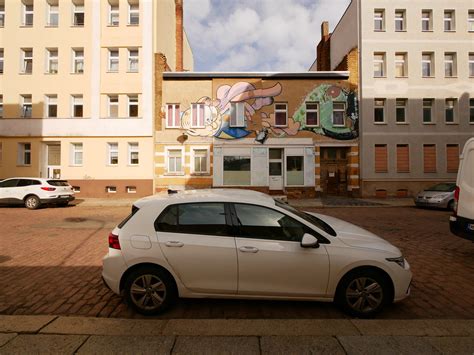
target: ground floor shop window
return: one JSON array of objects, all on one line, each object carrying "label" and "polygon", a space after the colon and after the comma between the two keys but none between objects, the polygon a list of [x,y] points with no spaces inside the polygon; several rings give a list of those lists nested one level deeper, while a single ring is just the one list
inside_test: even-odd
[{"label": "ground floor shop window", "polygon": [[224,168],[223,181],[224,185],[243,186],[247,186],[251,184],[251,173],[250,169],[251,165],[251,161],[250,157],[238,156],[224,156]]},{"label": "ground floor shop window", "polygon": [[287,156],[286,163],[286,185],[290,186],[295,185],[304,185],[304,156]]}]

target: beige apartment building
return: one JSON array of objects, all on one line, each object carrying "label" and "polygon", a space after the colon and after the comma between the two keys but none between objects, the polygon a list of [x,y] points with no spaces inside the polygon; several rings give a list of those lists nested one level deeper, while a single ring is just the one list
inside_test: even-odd
[{"label": "beige apartment building", "polygon": [[459,155],[467,139],[474,136],[474,2],[470,0],[396,0],[353,0],[331,34],[323,27],[322,40],[318,47],[318,58],[310,70],[351,70],[358,70],[359,81],[358,90],[360,105],[360,171],[362,196],[411,196],[421,189],[437,182],[455,181]]},{"label": "beige apartment building", "polygon": [[0,0],[0,179],[15,176],[32,176],[68,179],[81,196],[117,196],[130,194],[147,195],[154,192],[154,99],[155,95],[154,64],[154,53],[162,53],[166,56],[169,70],[193,70],[193,56],[183,28],[182,0]]}]

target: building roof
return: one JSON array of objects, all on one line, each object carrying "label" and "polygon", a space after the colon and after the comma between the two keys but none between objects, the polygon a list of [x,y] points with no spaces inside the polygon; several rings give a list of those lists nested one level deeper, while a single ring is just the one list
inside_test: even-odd
[{"label": "building roof", "polygon": [[176,80],[195,79],[231,78],[260,78],[258,77],[273,79],[338,79],[343,80],[349,78],[349,71],[326,71],[310,72],[304,71],[306,72],[164,72],[163,75],[164,80],[168,80],[172,79]]}]

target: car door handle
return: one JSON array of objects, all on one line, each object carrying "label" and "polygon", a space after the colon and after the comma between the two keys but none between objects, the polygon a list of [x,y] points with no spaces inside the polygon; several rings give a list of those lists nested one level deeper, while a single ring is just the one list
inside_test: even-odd
[{"label": "car door handle", "polygon": [[183,247],[184,245],[185,244],[179,241],[169,241],[164,244],[168,247]]},{"label": "car door handle", "polygon": [[259,249],[254,247],[248,246],[243,246],[238,249],[242,252],[249,253],[256,253],[260,250]]}]

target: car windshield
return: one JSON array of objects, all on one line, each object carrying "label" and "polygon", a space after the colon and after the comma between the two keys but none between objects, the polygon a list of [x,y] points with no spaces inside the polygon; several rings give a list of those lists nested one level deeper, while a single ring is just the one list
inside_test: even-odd
[{"label": "car windshield", "polygon": [[277,200],[275,200],[276,206],[280,207],[294,214],[324,231],[332,236],[336,236],[337,235],[334,229],[328,224],[322,220],[317,217],[299,210],[287,204]]},{"label": "car windshield", "polygon": [[425,190],[428,191],[449,192],[451,192],[455,190],[456,184],[452,183],[442,183],[435,185]]}]

